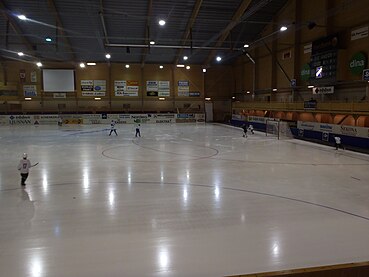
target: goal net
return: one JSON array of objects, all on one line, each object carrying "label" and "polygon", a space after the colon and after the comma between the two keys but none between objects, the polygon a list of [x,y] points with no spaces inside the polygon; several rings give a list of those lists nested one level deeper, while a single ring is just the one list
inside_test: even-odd
[{"label": "goal net", "polygon": [[266,136],[273,136],[279,139],[292,139],[293,137],[292,133],[289,126],[288,122],[279,121],[275,120],[267,120],[266,123]]}]

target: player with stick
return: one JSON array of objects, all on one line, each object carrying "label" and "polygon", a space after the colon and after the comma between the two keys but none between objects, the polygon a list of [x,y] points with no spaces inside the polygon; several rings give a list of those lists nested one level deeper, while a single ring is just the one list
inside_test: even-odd
[{"label": "player with stick", "polygon": [[247,138],[248,137],[247,134],[248,129],[246,125],[247,124],[243,124],[241,128],[243,129],[243,137]]},{"label": "player with stick", "polygon": [[21,177],[21,184],[24,188],[25,184],[26,186],[25,182],[27,179],[29,174],[29,170],[30,168],[38,165],[38,163],[31,165],[31,163],[29,159],[27,157],[27,153],[24,153],[23,155],[23,159],[21,159],[18,166],[18,170],[20,171]]},{"label": "player with stick", "polygon": [[111,126],[109,135],[110,137],[113,131],[116,135],[117,137],[118,135],[117,134],[115,124],[117,123],[113,120],[112,119],[110,126]]}]

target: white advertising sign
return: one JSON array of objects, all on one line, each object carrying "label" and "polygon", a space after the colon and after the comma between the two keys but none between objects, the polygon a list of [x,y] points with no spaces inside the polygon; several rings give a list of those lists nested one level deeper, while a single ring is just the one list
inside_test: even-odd
[{"label": "white advertising sign", "polygon": [[313,94],[333,94],[334,92],[334,86],[330,86],[328,87],[314,87],[313,90]]},{"label": "white advertising sign", "polygon": [[37,89],[36,85],[23,85],[24,96],[27,97],[33,97],[37,96]]},{"label": "white advertising sign", "polygon": [[147,81],[146,84],[146,90],[149,91],[158,91],[158,81]]},{"label": "white advertising sign", "polygon": [[297,127],[300,129],[316,131],[330,133],[332,133],[340,135],[352,136],[356,137],[369,138],[369,128],[353,126],[339,125],[323,123],[311,122],[306,122],[298,121]]},{"label": "white advertising sign", "polygon": [[124,80],[117,80],[115,81],[114,82],[114,86],[115,96],[124,96],[124,94],[126,90],[126,81]]},{"label": "white advertising sign", "polygon": [[170,81],[159,81],[158,88],[158,96],[161,97],[169,97],[170,95]]},{"label": "white advertising sign", "polygon": [[368,35],[369,27],[367,26],[363,27],[362,27],[351,31],[351,40],[356,40],[368,37]]}]

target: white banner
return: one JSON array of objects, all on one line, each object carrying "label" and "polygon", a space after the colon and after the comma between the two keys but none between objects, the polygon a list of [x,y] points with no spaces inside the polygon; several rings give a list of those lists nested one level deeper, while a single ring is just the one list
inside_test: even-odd
[{"label": "white banner", "polygon": [[298,121],[297,127],[300,129],[316,131],[330,133],[335,133],[333,134],[352,136],[356,137],[369,138],[369,128],[359,127],[353,126],[339,125],[323,123],[311,122],[306,122]]}]

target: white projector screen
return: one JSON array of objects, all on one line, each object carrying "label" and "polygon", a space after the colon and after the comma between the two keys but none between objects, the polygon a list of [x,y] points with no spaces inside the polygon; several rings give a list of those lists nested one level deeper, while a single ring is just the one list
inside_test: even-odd
[{"label": "white projector screen", "polygon": [[41,72],[43,72],[43,90],[46,92],[75,92],[74,70],[68,69],[45,69]]}]

